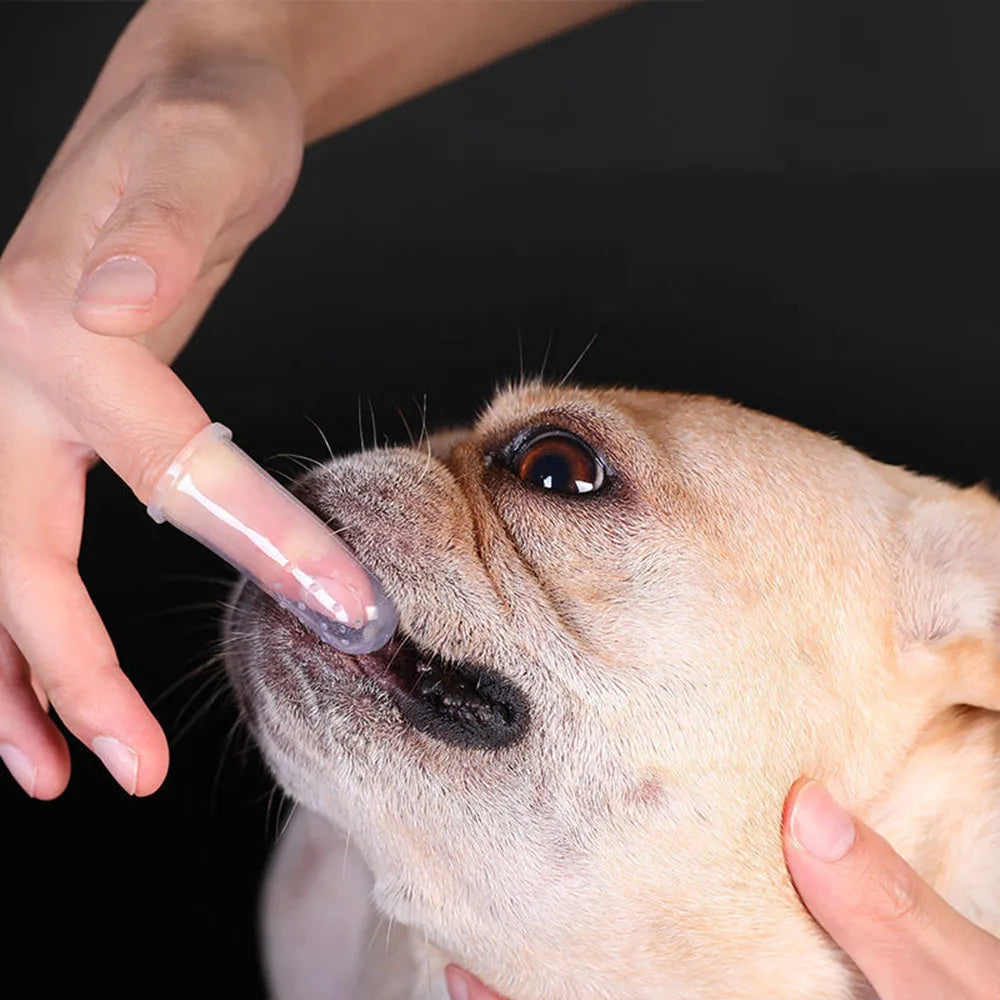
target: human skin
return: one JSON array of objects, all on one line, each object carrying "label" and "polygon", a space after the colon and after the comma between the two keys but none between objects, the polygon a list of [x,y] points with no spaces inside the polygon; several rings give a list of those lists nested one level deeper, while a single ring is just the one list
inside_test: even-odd
[{"label": "human skin", "polygon": [[98,457],[107,463],[143,504],[181,447],[209,423],[209,417],[169,367],[249,244],[280,213],[295,185],[304,145],[503,55],[619,6],[605,0],[534,3],[515,0],[446,2],[283,3],[272,0],[149,0],[123,33],[0,258],[0,543],[0,757],[28,795],[49,800],[64,790],[71,770],[68,744],[48,714],[50,705],[73,734],[98,755],[127,793],[152,793],[167,775],[168,747],[161,728],[119,666],[115,649],[77,571],[87,471]]},{"label": "human skin", "polygon": [[[961,916],[923,882],[915,872],[879,835],[843,810],[817,782],[800,779],[788,794],[782,824],[782,840],[787,867],[803,903],[839,946],[851,957],[883,1000],[996,1000],[1000,995],[1000,941]],[[474,977],[453,965],[446,970],[451,1000],[504,1000]]]}]

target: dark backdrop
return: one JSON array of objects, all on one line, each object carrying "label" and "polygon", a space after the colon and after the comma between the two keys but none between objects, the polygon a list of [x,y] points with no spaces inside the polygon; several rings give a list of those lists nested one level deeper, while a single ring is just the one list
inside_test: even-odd
[{"label": "dark backdrop", "polygon": [[[1000,85],[991,5],[845,0],[829,5],[783,0],[649,4],[542,46],[402,107],[311,149],[290,208],[249,253],[176,367],[213,417],[230,425],[242,446],[283,473],[294,465],[276,453],[324,454],[314,419],[337,450],[357,448],[359,408],[369,440],[373,412],[379,439],[404,437],[398,406],[413,425],[425,400],[430,424],[469,418],[497,382],[525,369],[561,376],[596,333],[575,374],[583,381],[705,391],[729,396],[842,437],[883,459],[966,482],[997,479],[1000,429],[995,406],[1000,312],[996,302]],[[53,996],[72,983],[112,997],[258,996],[252,912],[258,872],[281,815],[268,779],[241,737],[228,739],[235,717],[216,671],[191,672],[210,655],[224,566],[170,529],[155,526],[105,468],[93,473],[83,569],[129,673],[172,737],[173,767],[164,788],[149,800],[129,801],[84,750],[73,744],[74,779],[61,801],[28,803],[4,774],[0,779],[0,900],[5,982],[18,965],[41,981],[36,995]],[[10,233],[111,44],[134,8],[125,4],[6,3],[0,7],[1,236]]]}]

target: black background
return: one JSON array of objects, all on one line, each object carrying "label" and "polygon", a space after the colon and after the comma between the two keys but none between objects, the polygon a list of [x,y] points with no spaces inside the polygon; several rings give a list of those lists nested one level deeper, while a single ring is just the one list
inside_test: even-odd
[{"label": "black background", "polygon": [[[176,367],[213,417],[231,426],[240,445],[280,473],[295,471],[283,452],[323,456],[316,420],[339,452],[359,446],[358,410],[370,442],[373,411],[379,439],[406,439],[397,407],[418,427],[424,397],[430,425],[471,418],[496,383],[526,370],[561,377],[596,333],[575,374],[581,381],[704,391],[725,395],[839,436],[880,458],[964,482],[996,480],[1000,459],[996,393],[1000,313],[996,301],[1000,147],[1000,79],[997,25],[988,4],[735,1],[648,4],[535,49],[370,121],[309,151],[299,187],[283,217],[252,248]],[[103,467],[93,473],[82,565],[128,672],[172,738],[173,766],[164,788],[149,800],[128,800],[84,749],[73,745],[74,778],[57,803],[28,802],[5,774],[0,777],[0,943],[5,984],[26,971],[45,997],[72,985],[110,996],[259,995],[253,929],[256,879],[282,814],[267,777],[242,736],[228,739],[235,717],[217,669],[191,673],[210,656],[225,567],[188,540],[151,520]],[[0,234],[10,234],[132,6],[106,3],[0,5]]]}]

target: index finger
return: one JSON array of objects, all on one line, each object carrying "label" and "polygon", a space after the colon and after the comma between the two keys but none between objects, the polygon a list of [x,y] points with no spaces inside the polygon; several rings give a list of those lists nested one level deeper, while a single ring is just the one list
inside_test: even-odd
[{"label": "index finger", "polygon": [[[176,375],[136,340],[96,338],[80,330],[65,335],[78,351],[63,351],[57,364],[62,368],[51,382],[66,399],[68,414],[80,433],[135,492],[157,520],[167,520],[202,542],[250,577],[323,640],[349,653],[368,653],[383,646],[396,630],[396,611],[378,583],[330,528],[229,441],[228,430],[208,423],[208,417]],[[90,339],[79,347],[79,337]]]}]

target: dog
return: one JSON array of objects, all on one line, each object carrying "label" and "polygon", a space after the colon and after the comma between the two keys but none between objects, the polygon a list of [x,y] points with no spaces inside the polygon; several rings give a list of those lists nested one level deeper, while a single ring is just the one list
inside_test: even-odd
[{"label": "dog", "polygon": [[454,960],[514,1000],[854,1000],[873,995],[861,975],[807,914],[790,883],[779,842],[783,799],[797,776],[811,775],[884,836],[958,910],[991,932],[1000,933],[1000,646],[1000,505],[984,488],[963,489],[872,460],[836,440],[717,398],[637,390],[558,387],[529,381],[502,390],[472,429],[441,434],[430,449],[387,448],[336,459],[301,478],[296,495],[337,529],[383,584],[400,611],[400,629],[385,650],[355,658],[332,650],[251,585],[241,586],[229,622],[227,667],[239,704],[274,776],[298,806],[267,873],[262,900],[263,952],[271,991],[282,1000],[444,998],[443,967]]}]

